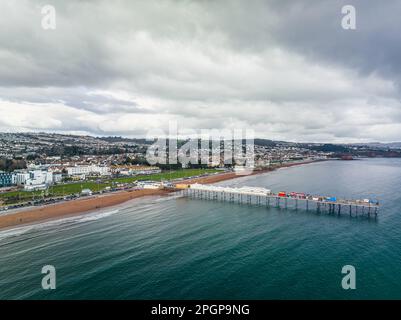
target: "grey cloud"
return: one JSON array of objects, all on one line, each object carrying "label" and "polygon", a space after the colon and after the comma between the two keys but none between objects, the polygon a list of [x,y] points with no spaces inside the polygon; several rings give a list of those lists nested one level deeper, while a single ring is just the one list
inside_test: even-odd
[{"label": "grey cloud", "polygon": [[[163,125],[169,120],[176,120],[191,128],[244,126],[257,128],[257,134],[266,138],[330,140],[345,139],[377,139],[378,135],[367,127],[377,124],[384,132],[383,140],[392,139],[400,132],[397,126],[401,123],[400,104],[400,66],[401,43],[399,33],[401,23],[397,15],[401,8],[401,3],[392,0],[385,3],[374,1],[289,1],[285,0],[259,1],[116,1],[52,1],[57,11],[57,30],[45,32],[40,26],[42,1],[19,1],[3,0],[0,5],[4,16],[0,23],[0,96],[5,120],[0,127],[6,131],[12,122],[22,128],[34,129],[35,124],[26,117],[8,112],[7,104],[18,106],[27,113],[46,109],[43,105],[64,105],[63,111],[54,110],[48,120],[41,122],[40,129],[82,131],[97,134],[145,135],[147,129]],[[341,6],[352,3],[357,8],[357,31],[346,31],[341,28]],[[120,98],[121,91],[129,98]]]}]

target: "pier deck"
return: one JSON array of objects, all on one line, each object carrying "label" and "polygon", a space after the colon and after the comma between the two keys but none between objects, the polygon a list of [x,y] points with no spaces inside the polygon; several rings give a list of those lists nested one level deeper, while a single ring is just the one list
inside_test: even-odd
[{"label": "pier deck", "polygon": [[372,202],[368,199],[362,200],[351,200],[339,199],[332,197],[327,197],[307,195],[302,193],[292,193],[290,194],[281,192],[277,193],[273,193],[268,189],[256,187],[246,187],[236,188],[197,184],[193,184],[181,189],[184,197],[203,199],[206,200],[213,200],[260,205],[299,209],[309,210],[326,211],[339,214],[346,213],[350,215],[367,214],[369,218],[372,214],[377,217],[379,206],[378,202]]}]

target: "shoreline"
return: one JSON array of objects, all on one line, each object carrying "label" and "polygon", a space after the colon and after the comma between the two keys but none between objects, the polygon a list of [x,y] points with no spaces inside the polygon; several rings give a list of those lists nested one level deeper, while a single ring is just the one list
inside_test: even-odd
[{"label": "shoreline", "polygon": [[[139,190],[126,190],[104,195],[101,195],[89,198],[79,199],[27,209],[3,215],[0,215],[0,231],[14,227],[33,224],[39,222],[44,222],[64,217],[82,215],[92,213],[96,210],[115,206],[126,202],[133,199],[149,196],[164,196],[176,192],[172,190],[164,190],[143,189]],[[261,174],[274,171],[278,169],[323,161],[325,160],[312,160],[310,161],[290,163],[267,169],[257,170],[253,171],[250,175],[240,175],[233,172],[226,173],[191,179],[184,179],[178,183],[195,183],[210,184],[238,178]]]}]

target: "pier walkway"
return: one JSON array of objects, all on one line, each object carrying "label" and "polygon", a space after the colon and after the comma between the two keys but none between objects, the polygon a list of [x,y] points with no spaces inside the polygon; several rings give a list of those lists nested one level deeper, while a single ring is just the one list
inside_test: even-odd
[{"label": "pier walkway", "polygon": [[289,208],[309,210],[325,211],[338,214],[345,213],[351,215],[366,214],[370,217],[372,215],[377,218],[379,203],[368,199],[356,200],[352,200],[338,199],[334,197],[313,196],[308,194],[292,192],[288,193],[284,192],[273,193],[268,189],[256,187],[243,187],[237,188],[198,184],[191,184],[189,185],[180,185],[177,189],[181,190],[184,197],[195,198],[207,200],[212,200],[225,201],[243,204],[243,203],[270,206],[274,206],[280,208]]}]

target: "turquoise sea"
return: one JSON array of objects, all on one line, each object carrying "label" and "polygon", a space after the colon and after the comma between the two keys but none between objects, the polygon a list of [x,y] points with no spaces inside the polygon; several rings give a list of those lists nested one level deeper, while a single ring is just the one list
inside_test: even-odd
[{"label": "turquoise sea", "polygon": [[[0,232],[0,299],[348,299],[401,299],[401,159],[370,159],[354,161],[329,161],[281,169],[270,173],[225,181],[223,185],[261,186],[277,191],[285,190],[355,198],[378,198],[382,204],[378,218],[340,216],[301,210],[270,208],[182,198],[177,196],[145,198],[134,200],[123,205],[80,217],[74,217]],[[344,290],[341,286],[341,270],[344,265],[353,265],[356,269],[356,290]],[[52,265],[56,268],[57,286],[56,290],[43,290],[41,268],[45,265]]]}]

